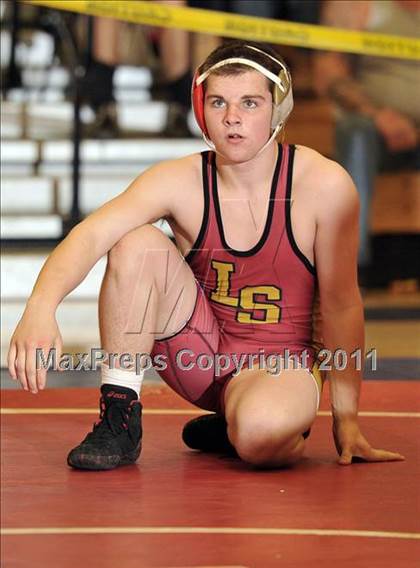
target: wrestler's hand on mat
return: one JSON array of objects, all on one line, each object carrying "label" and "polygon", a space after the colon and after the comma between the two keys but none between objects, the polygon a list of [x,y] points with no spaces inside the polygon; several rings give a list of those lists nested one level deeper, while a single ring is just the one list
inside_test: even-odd
[{"label": "wrestler's hand on mat", "polygon": [[24,390],[29,390],[34,394],[45,388],[47,370],[41,366],[37,371],[36,349],[39,348],[43,349],[44,360],[47,361],[49,351],[52,347],[56,349],[56,361],[59,362],[62,351],[62,338],[54,315],[40,313],[40,310],[29,309],[27,308],[17,326],[11,339],[8,356],[8,367],[10,375],[14,380],[18,380]]},{"label": "wrestler's hand on mat", "polygon": [[351,419],[342,420],[335,418],[333,422],[333,433],[335,445],[339,456],[338,463],[341,465],[349,465],[356,462],[371,462],[394,461],[400,461],[406,459],[401,454],[385,450],[372,448],[361,432],[358,423],[356,419]]},{"label": "wrestler's hand on mat", "polygon": [[391,109],[381,109],[375,114],[374,121],[377,128],[384,138],[387,146],[389,150],[395,152],[409,150],[414,148],[418,142],[418,138],[417,131],[413,123],[405,116]]}]

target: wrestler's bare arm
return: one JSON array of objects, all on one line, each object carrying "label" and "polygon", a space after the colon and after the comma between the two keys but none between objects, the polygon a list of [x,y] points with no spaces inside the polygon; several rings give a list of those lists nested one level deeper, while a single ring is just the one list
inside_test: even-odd
[{"label": "wrestler's bare arm", "polygon": [[356,358],[350,355],[358,350],[364,353],[364,323],[363,306],[357,282],[357,265],[359,202],[356,188],[347,172],[337,164],[318,155],[314,160],[314,176],[317,195],[316,224],[316,234],[314,246],[320,297],[322,322],[322,333],[325,347],[331,354],[343,349],[347,356],[347,364],[343,370],[339,370],[332,365],[332,369],[329,373],[334,438],[339,456],[339,463],[346,465],[351,463],[353,457],[361,458],[367,461],[381,461],[403,459],[400,454],[372,448],[362,434],[358,424],[358,409],[362,371],[357,369]]},{"label": "wrestler's bare arm", "polygon": [[145,224],[154,222],[171,215],[176,196],[185,186],[186,169],[188,165],[186,159],[164,162],[149,169],[134,180],[127,189],[101,207],[76,226],[49,256],[39,276],[29,301],[32,305],[39,302],[54,309],[84,278],[97,261],[119,241],[128,232]]},{"label": "wrestler's bare arm", "polygon": [[[35,348],[42,347],[47,352],[51,347],[55,347],[60,355],[62,347],[62,340],[55,318],[56,309],[65,296],[78,286],[98,260],[118,242],[126,233],[145,224],[154,222],[162,218],[171,216],[180,193],[189,187],[195,156],[190,156],[183,159],[165,162],[151,168],[134,180],[132,184],[122,193],[104,205],[76,226],[49,256],[38,277],[22,317],[17,326],[11,339],[8,357],[8,367],[12,378],[16,379],[19,374],[24,374],[30,361],[33,367],[35,360]],[[45,371],[41,383],[45,385]]]},{"label": "wrestler's bare arm", "polygon": [[[363,306],[357,282],[357,259],[359,202],[357,192],[350,177],[338,164],[325,160],[318,165],[316,190],[318,194],[316,217],[315,259],[319,284],[324,343],[326,348],[333,353],[342,348],[349,355],[358,349],[364,350],[364,329]],[[334,416],[341,419],[357,417],[359,386],[362,372],[349,365],[343,371],[330,373],[332,403]]]}]

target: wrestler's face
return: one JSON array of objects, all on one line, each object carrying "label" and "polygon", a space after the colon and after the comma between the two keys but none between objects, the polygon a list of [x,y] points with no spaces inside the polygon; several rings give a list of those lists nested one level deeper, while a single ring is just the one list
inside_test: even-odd
[{"label": "wrestler's face", "polygon": [[250,160],[267,141],[271,135],[272,96],[267,78],[257,71],[251,70],[240,74],[223,76],[211,75],[207,80],[204,105],[205,120],[210,139],[215,145],[217,150],[225,157],[236,163],[244,162]]}]

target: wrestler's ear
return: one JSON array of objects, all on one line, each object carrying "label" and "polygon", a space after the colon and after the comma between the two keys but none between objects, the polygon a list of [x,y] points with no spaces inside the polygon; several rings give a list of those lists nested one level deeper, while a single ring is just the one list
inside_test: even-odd
[{"label": "wrestler's ear", "polygon": [[197,86],[197,79],[199,75],[198,71],[196,71],[193,78],[191,95],[192,101],[192,105],[195,117],[198,125],[204,134],[208,136],[207,128],[205,123],[204,112],[204,82]]}]

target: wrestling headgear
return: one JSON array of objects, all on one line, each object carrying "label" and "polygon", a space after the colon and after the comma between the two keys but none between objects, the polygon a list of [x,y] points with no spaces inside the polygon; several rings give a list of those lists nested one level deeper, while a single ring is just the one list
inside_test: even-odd
[{"label": "wrestling headgear", "polygon": [[258,52],[278,64],[279,68],[278,74],[275,74],[260,64],[250,59],[243,57],[232,57],[224,59],[216,63],[204,72],[200,74],[198,70],[195,73],[192,84],[192,104],[195,117],[198,124],[202,132],[205,141],[213,150],[215,148],[209,137],[204,116],[204,82],[212,72],[224,66],[232,64],[242,64],[260,72],[274,83],[273,100],[273,110],[271,123],[272,133],[266,144],[260,149],[258,153],[262,151],[274,140],[287,119],[293,107],[293,100],[291,78],[290,74],[284,63],[259,48],[249,45],[243,45],[248,49]]}]

